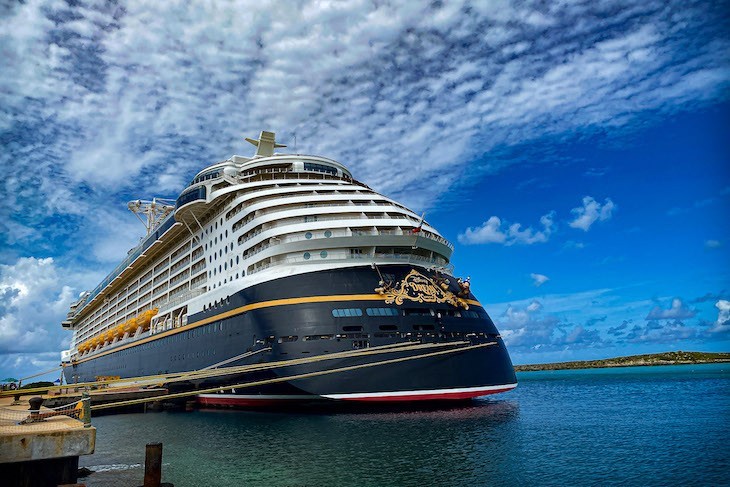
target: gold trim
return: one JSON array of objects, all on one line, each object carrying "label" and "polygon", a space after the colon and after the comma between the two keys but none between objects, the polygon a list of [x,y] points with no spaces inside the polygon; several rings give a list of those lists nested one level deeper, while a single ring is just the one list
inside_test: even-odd
[{"label": "gold trim", "polygon": [[461,307],[468,309],[467,301],[450,292],[446,286],[441,287],[433,280],[417,271],[413,268],[408,275],[394,287],[389,289],[378,288],[376,291],[380,291],[385,298],[385,304],[393,304],[402,305],[404,300],[408,300],[420,303],[448,303],[455,307]]},{"label": "gold trim", "polygon": [[[254,303],[239,307],[172,330],[165,331],[132,343],[77,361],[76,364],[99,358],[106,355],[127,349],[169,336],[196,328],[219,320],[224,319],[253,310],[271,307],[310,303],[332,302],[345,301],[385,301],[386,296],[378,294],[358,294],[356,295],[342,295],[316,296],[293,298],[287,298]],[[481,306],[480,302],[473,300],[465,300],[470,304]]]}]

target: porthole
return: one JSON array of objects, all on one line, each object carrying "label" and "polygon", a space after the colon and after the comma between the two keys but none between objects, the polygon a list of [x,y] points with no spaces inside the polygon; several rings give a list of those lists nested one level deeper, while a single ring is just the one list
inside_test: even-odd
[{"label": "porthole", "polygon": [[305,238],[307,239],[311,239],[313,236],[314,235],[310,232],[306,232],[305,234]]},{"label": "porthole", "polygon": [[321,258],[326,258],[328,256],[328,252],[325,250],[321,251],[320,254]]},{"label": "porthole", "polygon": [[324,233],[324,235],[326,238],[330,238],[332,236],[332,232],[330,230],[326,230]]},{"label": "porthole", "polygon": [[224,263],[224,269],[228,270],[227,269],[227,263],[228,262]]},{"label": "porthole", "polygon": [[311,256],[309,252],[305,252],[303,255],[304,259],[306,260],[310,259]]}]

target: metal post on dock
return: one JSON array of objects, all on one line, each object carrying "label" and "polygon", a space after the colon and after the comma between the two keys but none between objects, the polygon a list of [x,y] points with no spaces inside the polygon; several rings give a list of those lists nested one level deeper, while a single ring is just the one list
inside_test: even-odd
[{"label": "metal post on dock", "polygon": [[91,427],[91,410],[90,406],[91,404],[90,395],[88,391],[84,391],[82,394],[82,398],[83,418],[84,427]]},{"label": "metal post on dock", "polygon": [[145,468],[144,482],[143,487],[160,487],[161,483],[162,450],[162,443],[151,443],[146,445]]},{"label": "metal post on dock", "polygon": [[35,422],[40,421],[40,408],[43,402],[43,397],[34,397],[29,399],[30,411],[30,417],[28,422]]}]

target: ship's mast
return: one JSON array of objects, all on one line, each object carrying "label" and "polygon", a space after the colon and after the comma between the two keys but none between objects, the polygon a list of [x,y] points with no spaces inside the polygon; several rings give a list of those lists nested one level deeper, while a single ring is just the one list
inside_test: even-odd
[{"label": "ship's mast", "polygon": [[175,209],[174,200],[158,198],[153,198],[153,201],[145,200],[136,200],[128,203],[128,208],[145,226],[148,236],[156,226],[168,215]]}]

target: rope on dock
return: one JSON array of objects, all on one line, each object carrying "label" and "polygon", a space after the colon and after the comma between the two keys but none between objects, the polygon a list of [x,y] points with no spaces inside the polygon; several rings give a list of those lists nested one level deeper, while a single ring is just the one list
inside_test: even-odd
[{"label": "rope on dock", "polygon": [[42,409],[40,407],[40,399],[37,409],[22,409],[0,408],[0,424],[7,423],[18,425],[22,425],[42,422],[49,418],[57,416],[65,416],[80,420],[84,419],[84,405],[90,401],[90,397],[86,397],[68,404],[51,408],[46,407]]},{"label": "rope on dock", "polygon": [[497,342],[489,342],[484,344],[470,345],[451,349],[425,353],[407,357],[403,357],[368,363],[293,375],[232,385],[221,386],[205,389],[169,394],[152,398],[145,398],[90,406],[92,410],[97,410],[154,402],[169,399],[175,399],[216,392],[222,392],[226,390],[247,388],[297,380],[331,374],[384,365],[388,365],[408,361],[462,352],[497,345]]}]

